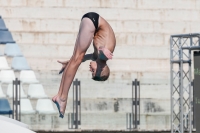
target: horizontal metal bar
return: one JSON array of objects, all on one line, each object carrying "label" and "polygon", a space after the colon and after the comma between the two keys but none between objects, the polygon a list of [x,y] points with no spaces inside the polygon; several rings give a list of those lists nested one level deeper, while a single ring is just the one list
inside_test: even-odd
[{"label": "horizontal metal bar", "polygon": [[133,105],[137,104],[138,105],[141,103],[138,101],[133,101]]},{"label": "horizontal metal bar", "polygon": [[[135,81],[134,82],[133,80],[132,85],[135,85]],[[139,85],[139,81],[137,81],[137,87]]]},{"label": "horizontal metal bar", "polygon": [[200,36],[200,33],[192,33],[188,34],[183,34],[171,35],[171,37],[187,37],[196,36]]},{"label": "horizontal metal bar", "polygon": [[192,46],[188,47],[182,47],[182,49],[197,50],[200,50],[200,46]]},{"label": "horizontal metal bar", "polygon": [[16,105],[20,105],[20,101],[13,101],[13,104]]},{"label": "horizontal metal bar", "polygon": [[134,120],[133,123],[139,125],[140,123],[140,121],[138,119],[136,122]]},{"label": "horizontal metal bar", "polygon": [[[180,63],[182,61],[180,60],[171,60],[171,63]],[[183,60],[183,63],[191,63],[191,60]]]},{"label": "horizontal metal bar", "polygon": [[[76,124],[77,121],[74,121],[73,125],[77,125]],[[78,123],[79,126],[81,123],[79,120]]]}]

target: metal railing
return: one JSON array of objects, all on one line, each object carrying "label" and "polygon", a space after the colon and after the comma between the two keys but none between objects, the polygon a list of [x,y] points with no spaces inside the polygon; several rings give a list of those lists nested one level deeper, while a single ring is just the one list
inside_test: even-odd
[{"label": "metal railing", "polygon": [[20,101],[21,97],[21,93],[20,80],[19,80],[16,78],[13,82],[13,111],[12,118],[16,120],[21,121],[21,105]]},{"label": "metal railing", "polygon": [[79,127],[80,124],[81,126],[81,85],[80,80],[79,82],[77,78],[74,82],[73,80],[73,113],[69,113],[68,116],[68,128],[71,129],[78,129]]},{"label": "metal railing", "polygon": [[138,129],[138,127],[140,124],[140,82],[135,79],[135,81],[132,81],[132,106],[131,104],[132,108],[132,112],[130,113],[126,113],[126,128],[130,130],[134,129]]}]

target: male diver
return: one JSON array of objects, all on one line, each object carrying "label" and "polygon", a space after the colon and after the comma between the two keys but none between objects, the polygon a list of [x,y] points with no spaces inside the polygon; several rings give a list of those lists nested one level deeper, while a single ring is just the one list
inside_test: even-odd
[{"label": "male diver", "polygon": [[[107,60],[112,59],[113,54],[112,54],[115,48],[116,42],[115,35],[111,27],[107,21],[102,17],[98,14],[93,12],[91,12],[84,15],[81,20],[80,26],[75,45],[73,54],[69,61],[57,61],[62,64],[62,68],[60,72],[58,73],[63,73],[58,94],[53,97],[52,100],[57,106],[60,114],[60,117],[63,118],[67,103],[68,93],[69,89],[77,71],[77,70],[81,63],[87,60],[94,60],[90,62],[90,63],[89,67],[92,74],[92,79],[98,81],[104,81],[108,79],[110,72],[108,65],[106,63]],[[85,55],[86,52],[90,45],[93,39],[93,41],[94,53]]]}]

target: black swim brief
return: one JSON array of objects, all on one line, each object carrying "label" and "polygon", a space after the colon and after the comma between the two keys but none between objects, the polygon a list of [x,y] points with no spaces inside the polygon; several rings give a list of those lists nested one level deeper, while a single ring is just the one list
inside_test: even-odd
[{"label": "black swim brief", "polygon": [[90,13],[85,13],[87,14],[83,15],[82,19],[86,17],[90,19],[91,19],[91,20],[93,23],[97,31],[98,26],[99,14],[98,14],[94,12],[88,12]]}]

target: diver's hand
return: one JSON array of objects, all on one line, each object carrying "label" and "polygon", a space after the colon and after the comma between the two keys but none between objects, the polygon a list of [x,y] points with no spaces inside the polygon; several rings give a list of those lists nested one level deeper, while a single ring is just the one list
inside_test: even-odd
[{"label": "diver's hand", "polygon": [[111,50],[109,50],[104,47],[99,47],[99,50],[103,52],[103,53],[108,59],[112,59],[113,54],[109,51]]},{"label": "diver's hand", "polygon": [[69,60],[65,61],[60,61],[58,60],[57,62],[62,64],[62,67],[60,71],[59,72],[60,75],[64,70],[68,64],[69,62]]}]

